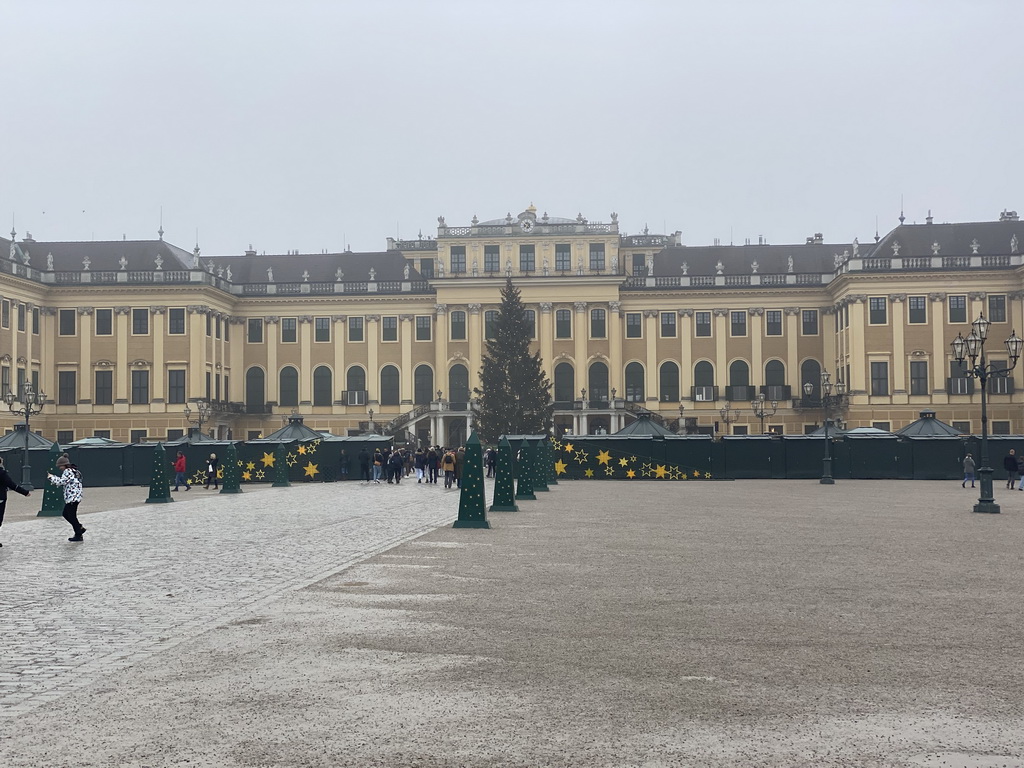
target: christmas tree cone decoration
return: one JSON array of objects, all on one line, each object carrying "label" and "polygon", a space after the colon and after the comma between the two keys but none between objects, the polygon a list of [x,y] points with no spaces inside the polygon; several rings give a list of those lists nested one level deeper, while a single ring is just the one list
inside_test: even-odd
[{"label": "christmas tree cone decoration", "polygon": [[275,449],[274,476],[272,487],[290,487],[291,484],[288,477],[288,469],[286,453],[283,443],[279,443]]},{"label": "christmas tree cone decoration", "polygon": [[[64,504],[62,487],[54,485],[47,480],[43,494],[42,507],[37,516],[58,516],[62,515]],[[61,453],[60,447],[55,441],[49,450],[47,463],[49,474],[60,475],[55,464]]]},{"label": "christmas tree cone decoration", "polygon": [[491,528],[486,518],[486,504],[484,492],[484,476],[481,444],[476,432],[474,430],[467,441],[461,478],[461,490],[458,517],[453,526],[455,528]]},{"label": "christmas tree cone decoration", "polygon": [[544,453],[544,464],[547,474],[548,486],[558,485],[557,474],[555,467],[554,447],[551,439],[545,439],[542,445]]},{"label": "christmas tree cone decoration", "polygon": [[531,462],[533,470],[533,488],[535,492],[549,492],[547,480],[546,460],[547,456],[544,447],[545,440],[541,441],[529,441],[532,454],[532,458]]},{"label": "christmas tree cone decoration", "polygon": [[499,442],[497,463],[494,484],[493,501],[489,511],[518,511],[518,507],[515,502],[515,497],[513,471],[512,450],[508,440],[503,435]]},{"label": "christmas tree cone decoration", "polygon": [[153,450],[153,469],[149,489],[149,496],[145,503],[170,503],[174,501],[170,494],[169,481],[169,463],[163,443],[157,443]]},{"label": "christmas tree cone decoration", "polygon": [[240,486],[241,478],[241,470],[240,463],[238,459],[237,450],[234,443],[229,443],[226,451],[223,465],[224,471],[222,481],[221,494],[232,494],[243,493]]},{"label": "christmas tree cone decoration", "polygon": [[518,472],[518,479],[515,496],[515,500],[537,500],[533,488],[533,469],[535,453],[527,440],[523,440],[519,453]]}]

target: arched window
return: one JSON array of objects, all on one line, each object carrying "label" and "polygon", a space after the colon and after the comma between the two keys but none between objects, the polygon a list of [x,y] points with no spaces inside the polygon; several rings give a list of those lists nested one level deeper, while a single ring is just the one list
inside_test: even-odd
[{"label": "arched window", "polygon": [[749,366],[744,360],[737,360],[729,365],[729,385],[735,387],[746,387],[750,385],[749,370]]},{"label": "arched window", "polygon": [[714,386],[714,366],[708,361],[699,361],[694,368],[694,385],[702,387]]},{"label": "arched window", "polygon": [[780,360],[771,360],[766,363],[765,370],[765,385],[770,386],[781,386],[785,385],[785,366]]},{"label": "arched window", "polygon": [[346,371],[346,404],[352,406],[365,405],[367,399],[366,394],[366,375],[364,370],[361,366],[353,365]]},{"label": "arched window", "polygon": [[470,399],[468,370],[463,364],[454,364],[449,371],[449,385],[448,400],[452,403],[468,403]]},{"label": "arched window", "polygon": [[414,403],[417,405],[428,404],[434,399],[433,372],[430,366],[424,364],[418,366],[414,372]]},{"label": "arched window", "polygon": [[285,407],[293,407],[298,406],[299,378],[297,369],[291,366],[286,366],[280,370],[279,379],[279,405]]},{"label": "arched window", "polygon": [[398,368],[393,365],[387,365],[381,370],[380,377],[380,388],[379,401],[381,405],[400,405],[400,376]]},{"label": "arched window", "polygon": [[330,406],[333,401],[333,382],[332,371],[326,366],[318,366],[313,373],[313,406]]},{"label": "arched window", "polygon": [[605,401],[609,399],[609,376],[607,364],[598,361],[591,364],[588,373],[588,400],[594,400]]},{"label": "arched window", "polygon": [[245,378],[245,402],[247,406],[257,407],[265,405],[265,375],[263,370],[258,367],[251,367],[246,371]]},{"label": "arched window", "polygon": [[574,369],[571,363],[565,362],[561,362],[554,368],[554,400],[557,402],[568,403],[574,400],[576,395],[575,386]]},{"label": "arched window", "polygon": [[813,388],[810,396],[810,400],[815,401],[819,401],[821,397],[821,366],[815,359],[808,359],[803,362],[801,366],[800,397],[805,398],[808,396],[804,394],[803,384],[807,382],[811,383]]},{"label": "arched window", "polygon": [[644,368],[639,362],[630,362],[625,369],[625,385],[626,393],[625,397],[628,402],[644,402],[645,398]]},{"label": "arched window", "polygon": [[666,361],[661,365],[659,379],[660,398],[661,402],[675,402],[680,400],[679,366],[674,361]]}]

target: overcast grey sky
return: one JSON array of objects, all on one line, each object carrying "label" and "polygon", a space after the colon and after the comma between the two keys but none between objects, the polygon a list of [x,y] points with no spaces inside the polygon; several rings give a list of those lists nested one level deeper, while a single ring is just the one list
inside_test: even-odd
[{"label": "overcast grey sky", "polygon": [[0,0],[4,32],[0,53],[0,85],[6,108],[0,129],[0,217],[39,240],[143,239],[156,237],[162,205],[165,240],[189,249],[198,241],[207,255],[241,253],[250,243],[259,251],[383,250],[386,236],[436,235],[437,215],[453,226],[521,211],[532,201],[542,213],[604,221],[616,210],[623,231],[681,231],[687,245],[765,237],[772,243],[799,242],[818,231],[830,242],[864,241],[895,226],[902,194],[908,219],[922,221],[930,207],[937,221],[993,220],[1004,207],[1024,211],[1021,34],[1024,6],[1019,0],[761,1],[497,2],[478,0],[277,1]]}]

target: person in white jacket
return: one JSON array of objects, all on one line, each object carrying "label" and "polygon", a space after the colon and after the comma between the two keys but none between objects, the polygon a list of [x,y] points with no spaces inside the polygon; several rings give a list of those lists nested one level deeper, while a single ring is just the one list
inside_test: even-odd
[{"label": "person in white jacket", "polygon": [[74,535],[67,540],[74,542],[81,542],[86,529],[78,520],[77,511],[83,496],[82,474],[66,455],[61,455],[56,462],[56,466],[61,475],[48,474],[48,478],[51,483],[63,487],[65,505],[63,511],[63,516],[73,527]]}]

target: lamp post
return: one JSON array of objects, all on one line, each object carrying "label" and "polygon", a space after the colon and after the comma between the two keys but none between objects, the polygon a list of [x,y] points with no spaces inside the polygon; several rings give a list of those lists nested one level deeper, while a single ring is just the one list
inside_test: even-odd
[{"label": "lamp post", "polygon": [[751,401],[751,408],[754,414],[760,421],[760,433],[765,435],[764,424],[765,418],[773,416],[777,412],[778,402],[777,400],[770,401],[771,410],[768,412],[768,405],[764,393],[760,393],[756,398]]},{"label": "lamp post", "polygon": [[[832,474],[832,459],[831,442],[829,438],[830,414],[833,410],[840,411],[846,406],[846,385],[840,380],[834,384],[835,394],[833,394],[833,385],[831,381],[831,375],[826,369],[821,372],[821,404],[823,411],[823,418],[825,449],[823,459],[823,469],[819,484],[835,484]],[[812,382],[808,381],[803,384],[803,390],[806,396],[810,397],[814,388]]]},{"label": "lamp post", "polygon": [[726,427],[725,432],[729,435],[729,426],[737,421],[739,417],[739,413],[731,410],[731,406],[727,403],[720,411],[721,420],[725,423]]},{"label": "lamp post", "polygon": [[680,402],[678,407],[679,413],[679,418],[677,424],[677,434],[686,434],[685,430],[685,426],[684,415],[685,408],[684,404]]},{"label": "lamp post", "polygon": [[368,409],[369,426],[369,430],[371,433],[375,433],[375,426],[373,420],[374,412],[372,408]]},{"label": "lamp post", "polygon": [[25,417],[25,443],[22,470],[22,480],[20,484],[24,489],[29,491],[34,490],[30,477],[31,469],[29,462],[29,426],[30,416],[41,412],[46,399],[45,392],[35,392],[30,381],[26,380],[22,383],[20,399],[10,390],[3,394],[3,399],[12,414]]},{"label": "lamp post", "polygon": [[194,402],[196,407],[195,418],[192,417],[193,412],[187,403],[184,407],[183,412],[186,422],[190,424],[195,424],[198,431],[201,435],[203,424],[211,416],[213,408],[210,402],[204,399],[199,399]]},{"label": "lamp post", "polygon": [[966,356],[970,358],[970,367],[964,372],[969,376],[978,378],[981,385],[981,407],[982,437],[979,473],[981,492],[978,502],[973,508],[974,513],[1000,513],[1000,508],[994,501],[992,485],[992,469],[989,465],[987,416],[987,379],[993,375],[1004,375],[1015,367],[1024,346],[1024,341],[1016,335],[1015,330],[1004,342],[1010,362],[1005,369],[986,362],[985,348],[990,322],[980,313],[978,317],[972,324],[972,330],[965,339],[960,332],[951,343],[953,357],[962,367]]}]

